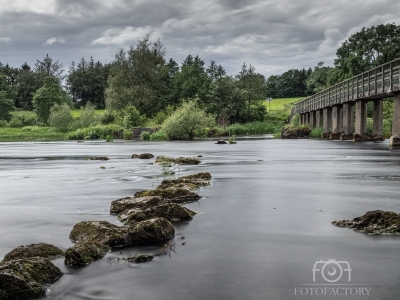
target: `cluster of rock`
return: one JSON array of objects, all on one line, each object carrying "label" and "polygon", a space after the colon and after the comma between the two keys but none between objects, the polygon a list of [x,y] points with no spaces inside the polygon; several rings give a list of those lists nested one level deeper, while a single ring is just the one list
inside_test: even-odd
[{"label": "cluster of rock", "polygon": [[105,161],[110,159],[107,157],[91,157],[87,159],[92,160],[98,160]]},{"label": "cluster of rock", "polygon": [[284,139],[292,139],[305,138],[309,138],[309,137],[311,130],[311,129],[306,126],[299,126],[301,127],[295,126],[284,126],[282,129],[281,134],[281,138]]},{"label": "cluster of rock", "polygon": [[[193,175],[183,176],[173,180],[164,180],[156,189],[136,193],[134,197],[128,197],[116,200],[111,203],[110,213],[118,215],[118,220],[124,225],[120,226],[104,221],[83,221],[76,224],[68,237],[76,244],[65,252],[55,246],[44,243],[18,247],[5,255],[4,259],[0,264],[0,300],[23,299],[37,299],[46,296],[46,285],[53,283],[63,276],[61,270],[52,263],[51,259],[65,257],[65,264],[71,266],[83,266],[102,258],[114,247],[119,247],[157,242],[168,240],[175,236],[175,230],[171,223],[192,220],[196,213],[176,203],[195,201],[199,199],[198,191],[200,187],[210,185],[211,173],[203,172]],[[182,164],[197,164],[201,161],[196,158],[186,158],[182,157],[175,159],[164,156],[157,157],[158,163],[163,162]],[[137,254],[121,260],[136,263],[150,261],[154,258],[150,255]],[[138,158],[148,158],[155,157],[148,153],[138,155]],[[102,156],[94,159],[102,160]]]},{"label": "cluster of rock", "polygon": [[201,160],[195,157],[192,158],[188,157],[182,157],[174,158],[166,156],[158,156],[156,159],[155,164],[159,164],[163,165],[166,164],[170,165],[172,164],[191,165],[196,165],[201,163]]},{"label": "cluster of rock", "polygon": [[141,154],[132,154],[131,158],[134,159],[147,159],[154,158],[154,155],[150,153],[145,153]]},{"label": "cluster of rock", "polygon": [[396,212],[377,210],[372,211],[368,211],[364,216],[357,217],[352,220],[336,220],[332,222],[332,224],[341,227],[345,227],[352,228],[365,233],[370,234],[400,234],[400,214],[394,213]]}]

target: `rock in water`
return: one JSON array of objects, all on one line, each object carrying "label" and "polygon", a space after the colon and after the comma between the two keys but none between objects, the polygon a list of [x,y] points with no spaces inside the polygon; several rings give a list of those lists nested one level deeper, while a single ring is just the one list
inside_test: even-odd
[{"label": "rock in water", "polygon": [[169,164],[175,164],[196,165],[200,163],[202,161],[195,157],[191,158],[187,157],[181,157],[175,158],[164,156],[158,156],[156,159],[155,164],[162,164],[160,165]]},{"label": "rock in water", "polygon": [[139,155],[139,159],[147,159],[154,158],[154,155],[149,153],[144,153]]},{"label": "rock in water", "polygon": [[92,157],[90,158],[88,159],[90,160],[111,160],[107,157]]},{"label": "rock in water", "polygon": [[90,242],[85,242],[79,243],[74,246],[70,248],[66,251],[65,260],[65,264],[72,266],[77,265],[83,266],[91,262],[104,257],[108,251],[112,250],[109,246],[96,242],[92,242],[88,241]]},{"label": "rock in water", "polygon": [[188,209],[177,204],[171,203],[166,204],[158,206],[142,210],[143,209],[129,209],[121,213],[118,218],[122,223],[127,224],[134,224],[141,221],[157,217],[161,217],[165,218],[170,221],[175,220],[184,221],[193,219],[195,212]]},{"label": "rock in water", "polygon": [[33,244],[25,246],[21,246],[14,249],[10,252],[5,255],[3,262],[13,260],[32,257],[43,257],[51,259],[59,258],[64,256],[64,252],[60,249],[50,244],[42,243],[37,244]]},{"label": "rock in water", "polygon": [[0,300],[20,300],[37,299],[46,296],[46,287],[43,285],[53,283],[63,276],[63,274],[60,269],[53,264],[49,259],[42,257],[33,257],[16,260],[11,260],[0,264]]},{"label": "rock in water", "polygon": [[332,222],[332,224],[340,227],[344,227],[353,228],[362,231],[366,233],[381,234],[389,234],[400,233],[400,215],[394,212],[378,210],[373,211],[368,211],[365,215],[355,218],[352,220],[336,220]]},{"label": "rock in water", "polygon": [[153,260],[153,256],[149,255],[140,254],[136,254],[132,256],[127,258],[126,261],[130,262],[137,263],[145,262]]},{"label": "rock in water", "polygon": [[120,226],[114,225],[106,221],[84,221],[75,225],[69,236],[72,241],[78,242],[82,242],[86,241],[95,242],[114,247],[140,244],[144,243],[162,241],[170,238],[175,235],[174,229],[169,221],[164,218],[154,218],[152,219],[143,221],[130,226]]},{"label": "rock in water", "polygon": [[149,196],[147,197],[141,197],[137,198],[133,197],[129,197],[116,200],[111,203],[110,212],[112,214],[118,214],[124,211],[124,210],[137,208],[140,209],[144,209],[160,205],[165,204],[165,201],[159,196]]},{"label": "rock in water", "polygon": [[192,192],[187,189],[183,188],[179,188],[169,187],[171,188],[150,190],[138,192],[133,195],[136,197],[155,196],[159,196],[161,197],[166,201],[178,203],[188,201],[196,201],[200,199],[200,196],[196,193]]},{"label": "rock in water", "polygon": [[282,129],[281,134],[281,138],[284,139],[292,139],[305,138],[309,138],[309,137],[311,130],[306,126],[299,126],[301,127],[293,126],[284,126]]},{"label": "rock in water", "polygon": [[223,140],[219,140],[214,144],[227,144],[227,142]]}]

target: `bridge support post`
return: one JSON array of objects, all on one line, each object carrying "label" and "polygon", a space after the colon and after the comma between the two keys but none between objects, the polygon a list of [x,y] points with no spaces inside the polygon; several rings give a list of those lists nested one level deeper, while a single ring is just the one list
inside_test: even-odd
[{"label": "bridge support post", "polygon": [[348,102],[343,104],[343,110],[342,108],[343,115],[342,130],[343,132],[340,137],[341,140],[350,140],[353,138],[354,128],[354,103],[352,102]]},{"label": "bridge support post", "polygon": [[310,112],[307,112],[306,115],[306,120],[305,125],[309,126],[310,120]]},{"label": "bridge support post", "polygon": [[322,127],[323,125],[323,112],[320,108],[319,110],[317,110],[315,114],[316,116],[316,127]]},{"label": "bridge support post", "polygon": [[392,128],[392,136],[390,137],[390,141],[389,145],[392,146],[400,146],[400,93],[398,93],[394,95],[393,119]]},{"label": "bridge support post", "polygon": [[384,139],[383,136],[383,99],[379,99],[374,101],[374,105],[373,122],[373,134],[374,138],[379,139]]},{"label": "bridge support post", "polygon": [[327,107],[323,109],[323,138],[329,138],[330,136],[331,131],[332,119],[331,108],[329,107]]},{"label": "bridge support post", "polygon": [[316,112],[315,111],[311,111],[310,114],[310,120],[309,125],[310,129],[314,129],[315,127]]},{"label": "bridge support post", "polygon": [[366,102],[362,100],[356,102],[355,131],[353,135],[353,141],[359,141],[364,140],[363,136],[365,136],[367,123],[367,102]]},{"label": "bridge support post", "polygon": [[300,124],[303,125],[305,124],[305,114],[301,114],[300,117]]},{"label": "bridge support post", "polygon": [[332,107],[332,133],[331,131],[330,138],[333,139],[340,139],[340,137],[342,129],[342,109],[341,105],[336,105]]}]

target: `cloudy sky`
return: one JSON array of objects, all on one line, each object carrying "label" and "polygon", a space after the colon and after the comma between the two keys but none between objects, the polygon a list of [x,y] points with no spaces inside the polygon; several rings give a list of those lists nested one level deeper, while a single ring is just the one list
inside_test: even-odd
[{"label": "cloudy sky", "polygon": [[265,75],[280,74],[289,69],[315,66],[319,61],[324,61],[326,65],[332,65],[336,50],[345,39],[362,28],[389,22],[400,25],[400,0],[318,0],[173,0],[37,0],[0,0],[0,61],[16,67],[26,61],[32,66],[37,59],[43,58],[47,53],[54,59],[58,59],[68,68],[72,60],[78,62],[81,57],[90,58],[104,62],[111,62],[117,50],[134,44],[148,33],[152,39],[160,38],[167,51],[166,58],[172,57],[180,64],[188,54],[198,55],[208,63],[213,60],[220,64],[232,75],[237,74],[243,63],[251,64],[256,67],[256,71]]}]

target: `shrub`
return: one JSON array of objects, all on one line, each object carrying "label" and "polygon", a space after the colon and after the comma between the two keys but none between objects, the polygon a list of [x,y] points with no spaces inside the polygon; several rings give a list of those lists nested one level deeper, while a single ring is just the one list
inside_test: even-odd
[{"label": "shrub", "polygon": [[195,131],[204,127],[211,127],[215,125],[215,117],[212,115],[206,114],[202,109],[198,108],[195,101],[190,101],[184,103],[165,121],[163,126],[162,131],[168,139],[172,140],[181,139],[192,139],[195,135]]},{"label": "shrub", "polygon": [[150,135],[150,140],[154,141],[167,140],[168,140],[167,135],[166,137],[165,133],[160,130],[160,131],[155,132]]},{"label": "shrub", "polygon": [[125,129],[123,132],[123,136],[124,140],[132,140],[133,136],[133,131],[128,129]]},{"label": "shrub", "polygon": [[15,128],[22,128],[23,126],[22,120],[20,116],[13,116],[9,123],[8,122],[8,127]]},{"label": "shrub", "polygon": [[148,132],[145,131],[141,133],[141,140],[145,140],[146,141],[150,140],[150,136],[152,135]]},{"label": "shrub", "polygon": [[91,139],[106,139],[107,135],[112,135],[112,137],[114,137],[114,133],[122,131],[123,129],[121,126],[112,124],[110,125],[98,125],[85,128],[79,129],[72,133],[68,134],[68,139],[72,140]]},{"label": "shrub", "polygon": [[310,133],[310,138],[322,138],[323,134],[323,128],[321,127],[317,127],[313,129]]},{"label": "shrub", "polygon": [[106,110],[103,115],[102,115],[100,119],[100,123],[103,125],[106,125],[111,124],[116,122],[116,115],[113,111],[109,110]]},{"label": "shrub", "polygon": [[0,128],[8,126],[7,125],[7,121],[5,120],[0,120]]},{"label": "shrub", "polygon": [[142,125],[145,121],[145,116],[141,116],[139,111],[137,110],[135,106],[132,105],[128,105],[123,111],[122,121],[122,125],[126,128],[130,128],[135,127]]},{"label": "shrub", "polygon": [[49,122],[50,126],[54,127],[58,130],[64,132],[68,131],[71,126],[74,119],[71,113],[70,107],[66,104],[65,103],[61,105],[55,104],[50,110]]},{"label": "shrub", "polygon": [[88,103],[87,103],[84,108],[81,109],[80,118],[80,123],[82,127],[87,127],[91,126],[96,125],[97,121],[97,119],[95,115],[95,108],[92,104]]},{"label": "shrub", "polygon": [[293,115],[291,119],[290,124],[294,126],[300,126],[300,114],[296,114],[294,115]]}]

